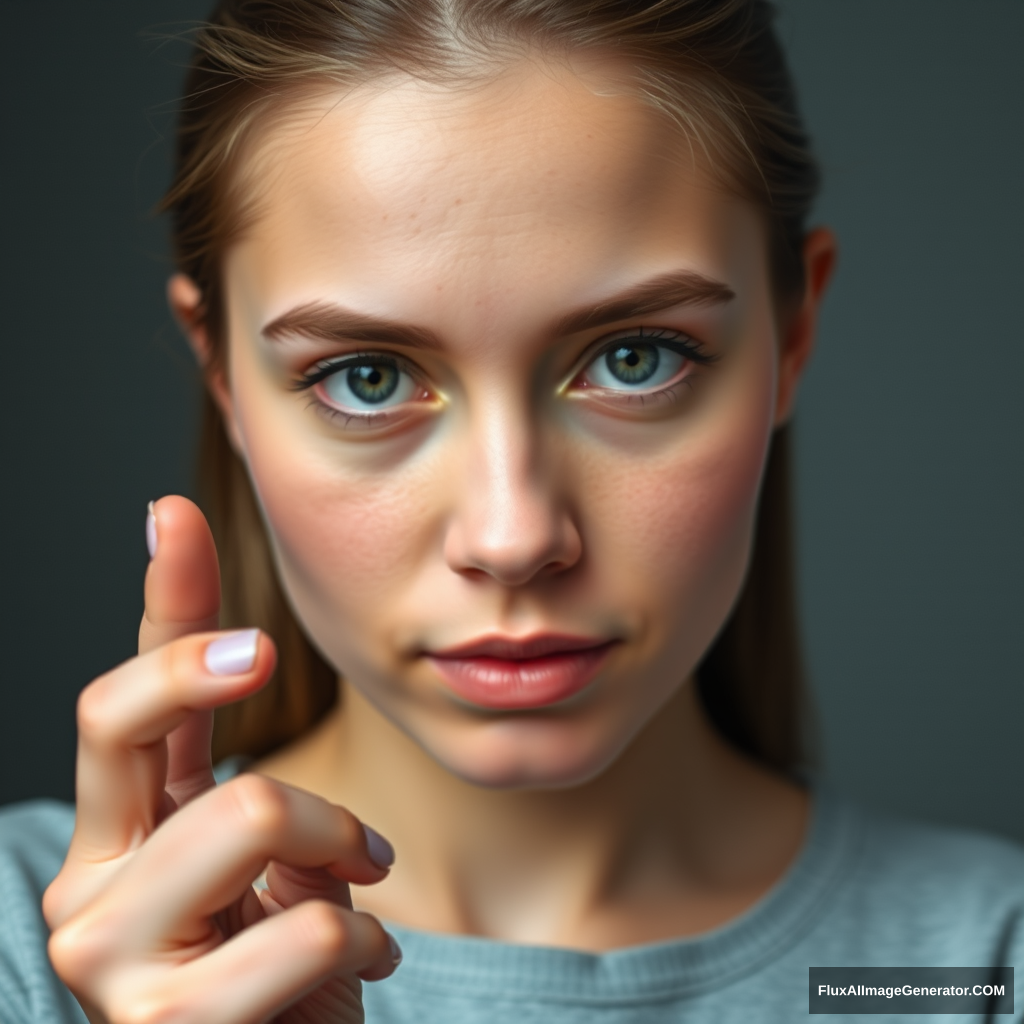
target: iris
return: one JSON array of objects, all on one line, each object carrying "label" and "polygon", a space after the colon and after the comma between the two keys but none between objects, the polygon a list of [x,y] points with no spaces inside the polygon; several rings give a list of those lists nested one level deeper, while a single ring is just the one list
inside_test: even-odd
[{"label": "iris", "polygon": [[400,376],[397,366],[388,363],[380,362],[378,363],[357,365],[349,369],[347,375],[347,384],[352,393],[365,403],[378,404],[385,401],[393,395],[398,387]]},{"label": "iris", "polygon": [[638,344],[620,345],[608,351],[605,357],[606,366],[613,376],[624,383],[633,384],[643,383],[653,377],[659,367],[660,359],[658,347],[651,344]]}]

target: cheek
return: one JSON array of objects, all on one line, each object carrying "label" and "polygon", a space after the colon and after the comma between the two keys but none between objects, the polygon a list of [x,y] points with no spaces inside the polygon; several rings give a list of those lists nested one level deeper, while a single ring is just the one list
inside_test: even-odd
[{"label": "cheek", "polygon": [[346,478],[333,467],[306,461],[276,461],[263,450],[250,467],[275,539],[282,565],[291,579],[305,589],[322,591],[325,596],[357,593],[366,599],[391,590],[410,564],[415,540],[410,531],[408,511],[413,502],[400,488]]},{"label": "cheek", "polygon": [[587,474],[594,483],[589,526],[604,591],[620,594],[636,607],[646,609],[646,639],[654,649],[672,650],[674,657],[698,658],[725,620],[739,592],[748,563],[761,478],[771,434],[772,395],[770,366],[752,367],[746,382],[654,457],[631,458],[619,453],[610,467],[607,457],[594,461]]},{"label": "cheek", "polygon": [[372,473],[357,460],[343,460],[331,445],[311,444],[308,423],[304,427],[271,396],[237,386],[237,409],[251,477],[266,520],[282,584],[299,618],[327,656],[336,663],[367,622],[377,618],[408,590],[431,546],[430,488],[432,478],[425,465],[395,473]]}]

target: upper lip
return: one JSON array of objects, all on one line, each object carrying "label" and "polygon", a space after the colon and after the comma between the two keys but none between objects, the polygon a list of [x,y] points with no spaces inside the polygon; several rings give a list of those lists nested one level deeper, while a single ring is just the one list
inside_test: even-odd
[{"label": "upper lip", "polygon": [[613,641],[604,638],[584,637],[556,634],[536,634],[531,636],[518,638],[496,635],[475,639],[466,643],[426,653],[432,657],[450,659],[467,659],[479,657],[487,657],[508,660],[525,660],[560,653],[566,653],[605,646]]}]

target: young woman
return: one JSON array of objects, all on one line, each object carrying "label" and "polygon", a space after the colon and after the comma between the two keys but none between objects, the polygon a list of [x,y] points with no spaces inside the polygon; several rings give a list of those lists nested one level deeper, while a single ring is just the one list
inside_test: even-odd
[{"label": "young woman", "polygon": [[[817,181],[767,7],[761,0],[292,0],[288,3],[225,1],[200,34],[182,115],[177,175],[169,196],[179,264],[169,299],[205,373],[209,396],[202,455],[212,533],[197,506],[173,496],[153,504],[146,525],[151,557],[138,656],[90,684],[80,700],[77,817],[52,807],[17,811],[4,822],[11,911],[0,928],[3,1021],[107,1021],[372,1021],[791,1020],[805,1013],[811,965],[1024,965],[1024,855],[1007,844],[871,820],[800,782],[804,734],[789,576],[785,431],[836,251],[831,234],[804,225]],[[216,786],[211,765],[231,754],[237,757]]]}]

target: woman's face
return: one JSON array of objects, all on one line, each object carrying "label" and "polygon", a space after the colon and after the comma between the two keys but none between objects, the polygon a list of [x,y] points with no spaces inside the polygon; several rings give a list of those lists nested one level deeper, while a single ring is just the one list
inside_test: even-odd
[{"label": "woman's face", "polygon": [[559,786],[581,782],[605,768],[687,679],[731,609],[747,565],[759,485],[777,406],[777,341],[762,225],[754,209],[717,189],[663,119],[629,95],[603,94],[565,70],[529,63],[483,85],[452,91],[404,80],[311,100],[268,131],[246,166],[259,198],[254,223],[226,259],[230,373],[223,396],[232,435],[248,463],[266,517],[284,586],[311,636],[348,682],[443,765],[463,777],[491,787]]}]

